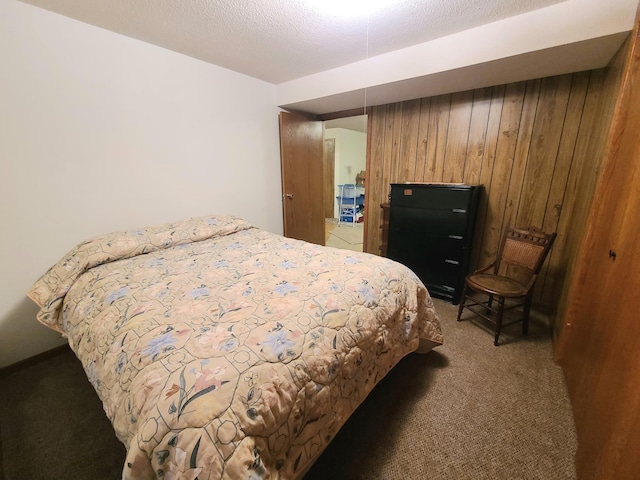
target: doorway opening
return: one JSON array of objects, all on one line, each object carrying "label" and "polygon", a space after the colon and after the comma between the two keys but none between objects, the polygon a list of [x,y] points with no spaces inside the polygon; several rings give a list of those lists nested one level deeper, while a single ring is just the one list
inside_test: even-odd
[{"label": "doorway opening", "polygon": [[366,174],[367,115],[359,115],[324,121],[324,144],[325,148],[324,169],[324,178],[325,244],[329,246],[363,252],[364,230],[364,198],[366,194],[364,186]]}]

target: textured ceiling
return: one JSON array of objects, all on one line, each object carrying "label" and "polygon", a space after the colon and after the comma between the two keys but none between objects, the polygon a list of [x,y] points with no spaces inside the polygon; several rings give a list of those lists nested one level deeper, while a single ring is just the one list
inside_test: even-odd
[{"label": "textured ceiling", "polygon": [[69,17],[160,46],[276,84],[348,64],[374,56],[421,43],[526,12],[562,2],[562,0],[400,0],[390,7],[363,17],[340,18],[320,12],[309,5],[307,0],[22,0],[29,3]]}]

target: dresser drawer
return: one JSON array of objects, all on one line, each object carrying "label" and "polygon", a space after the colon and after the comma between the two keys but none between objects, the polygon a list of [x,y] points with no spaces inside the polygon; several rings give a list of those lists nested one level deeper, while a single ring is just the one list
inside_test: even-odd
[{"label": "dresser drawer", "polygon": [[464,236],[458,235],[430,235],[414,234],[410,234],[407,230],[390,230],[388,243],[393,247],[387,250],[389,258],[395,259],[402,256],[408,251],[412,258],[419,257],[424,257],[428,261],[443,259],[454,265],[462,263],[465,254],[466,244]]},{"label": "dresser drawer", "polygon": [[468,223],[468,217],[465,212],[450,210],[438,210],[409,207],[397,207],[395,205],[391,206],[389,229],[394,230],[401,229],[409,234],[422,235],[465,235]]},{"label": "dresser drawer", "polygon": [[410,254],[404,253],[400,253],[397,258],[393,258],[389,252],[391,258],[408,266],[425,284],[430,291],[430,285],[443,285],[454,290],[458,287],[460,276],[461,268],[460,264],[443,257],[439,258],[427,257],[428,256],[415,257]]},{"label": "dresser drawer", "polygon": [[461,210],[465,212],[468,210],[472,191],[469,187],[451,187],[429,186],[431,188],[424,188],[424,185],[400,184],[391,184],[391,207],[402,206],[424,208],[428,208],[434,210]]}]

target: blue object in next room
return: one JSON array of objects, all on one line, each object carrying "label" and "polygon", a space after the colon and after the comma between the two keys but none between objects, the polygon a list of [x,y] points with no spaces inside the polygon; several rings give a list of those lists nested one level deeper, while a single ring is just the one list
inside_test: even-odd
[{"label": "blue object in next room", "polygon": [[345,184],[343,185],[339,185],[339,196],[337,197],[338,203],[338,224],[345,222],[351,223],[355,225],[361,215],[360,210],[360,205],[364,205],[364,194],[359,195],[355,184]]}]

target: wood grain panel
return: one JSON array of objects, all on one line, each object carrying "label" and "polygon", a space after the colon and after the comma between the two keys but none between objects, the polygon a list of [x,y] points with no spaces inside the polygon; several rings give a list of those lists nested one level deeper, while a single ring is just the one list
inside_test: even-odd
[{"label": "wood grain panel", "polygon": [[402,123],[403,103],[397,103],[391,106],[393,113],[392,128],[388,130],[392,135],[388,139],[389,143],[391,164],[390,167],[390,174],[391,182],[398,182],[400,177],[401,164],[405,163],[406,159],[401,159],[400,154],[400,149],[402,130]]},{"label": "wood grain panel", "polygon": [[514,159],[523,104],[526,84],[523,82],[507,85],[505,93],[505,101],[503,105],[495,156],[490,184],[490,190],[484,222],[484,228],[478,261],[480,265],[488,265],[495,259],[502,234],[504,213]]},{"label": "wood grain panel", "polygon": [[429,130],[431,133],[427,141],[426,167],[423,181],[434,182],[442,182],[444,162],[444,158],[448,128],[450,109],[450,95],[442,95],[432,99],[429,120]]},{"label": "wood grain panel", "polygon": [[[567,191],[569,176],[571,172],[575,155],[581,119],[585,106],[589,77],[588,71],[573,75],[573,80],[561,139],[558,151],[557,167],[553,174],[542,227],[546,231],[558,231],[560,223],[560,218]],[[553,296],[564,277],[564,266],[561,258],[552,251],[542,271],[542,280],[538,282],[536,294],[543,303],[552,304],[558,298]],[[564,236],[562,246],[554,245],[554,248],[560,249],[567,244]]]},{"label": "wood grain panel", "polygon": [[400,153],[399,172],[398,179],[402,182],[415,178],[416,164],[418,157],[417,151],[418,147],[418,134],[420,123],[420,99],[416,100],[403,102]]},{"label": "wood grain panel", "polygon": [[384,161],[382,164],[383,178],[385,182],[391,183],[395,181],[395,165],[397,157],[394,153],[394,134],[395,112],[397,106],[399,105],[392,104],[386,106],[385,116],[387,120],[384,125],[384,139],[383,143],[384,147],[383,154]]},{"label": "wood grain panel", "polygon": [[443,181],[451,183],[459,183],[463,181],[463,176],[469,140],[469,134],[471,115],[473,108],[473,91],[465,91],[467,92],[456,93],[451,96],[450,112],[446,140],[443,171]]},{"label": "wood grain panel", "polygon": [[563,128],[571,84],[572,75],[565,75],[546,78],[542,81],[540,97],[538,101],[538,112],[536,116],[521,197],[516,223],[523,226],[531,225],[541,227],[543,223],[547,200],[556,163],[558,159],[558,149]]},{"label": "wood grain panel", "polygon": [[488,201],[491,190],[491,180],[496,156],[496,152],[500,129],[500,123],[505,96],[505,86],[494,87],[489,112],[485,150],[478,185],[484,186],[484,195],[481,196],[478,208],[474,238],[475,238],[474,247],[471,254],[470,271],[487,266],[486,259],[480,260],[480,246],[484,237],[486,215],[487,217]]},{"label": "wood grain panel", "polygon": [[517,225],[517,213],[519,208],[524,180],[533,133],[534,126],[538,105],[539,93],[541,85],[541,80],[533,80],[526,83],[526,92],[524,100],[517,143],[514,158],[514,166],[507,194],[505,210],[503,220],[503,225]]},{"label": "wood grain panel", "polygon": [[415,181],[425,181],[425,174],[427,162],[427,155],[430,129],[430,124],[431,98],[423,98],[421,101],[421,106],[419,122],[418,141],[418,146],[415,170]]},{"label": "wood grain panel", "polygon": [[388,201],[389,183],[410,181],[431,182],[461,182],[485,186],[479,205],[474,246],[471,257],[471,269],[491,263],[497,251],[502,232],[507,225],[525,226],[534,225],[559,234],[539,282],[534,307],[552,314],[564,289],[565,271],[575,251],[594,186],[607,118],[604,114],[618,82],[603,80],[610,70],[602,69],[437,96],[371,108],[369,121],[370,153],[368,160],[366,227],[368,252],[379,253],[381,215],[380,203]]},{"label": "wood grain panel", "polygon": [[[637,219],[640,208],[640,112],[636,107],[640,102],[640,41],[637,22],[622,76],[623,83],[605,148],[602,174],[599,179],[586,225],[586,233],[582,240],[569,284],[569,294],[563,319],[565,326],[558,343],[557,354],[564,371],[573,405],[578,441],[576,464],[578,478],[584,480],[637,478],[640,467],[640,457],[637,450],[640,439],[640,366],[640,327],[636,297],[640,284],[640,269],[636,266],[640,254],[640,224]],[[608,111],[605,100],[604,112]]]},{"label": "wood grain panel", "polygon": [[484,156],[488,125],[489,116],[489,112],[491,105],[491,89],[486,88],[474,91],[472,109],[466,153],[466,160],[464,164],[463,182],[474,185],[479,183],[481,169]]}]

